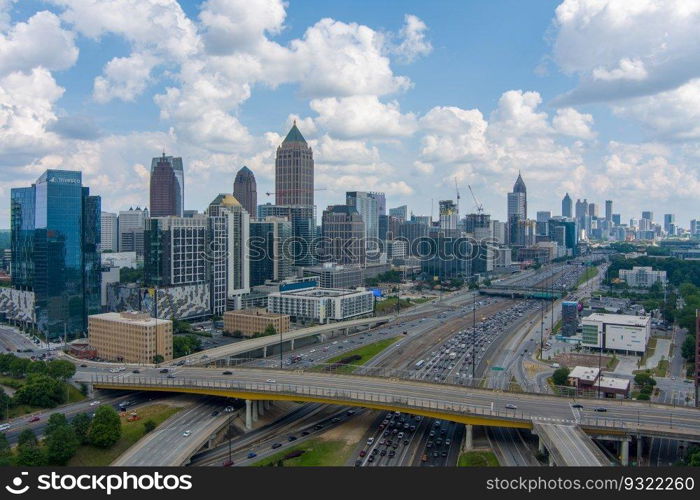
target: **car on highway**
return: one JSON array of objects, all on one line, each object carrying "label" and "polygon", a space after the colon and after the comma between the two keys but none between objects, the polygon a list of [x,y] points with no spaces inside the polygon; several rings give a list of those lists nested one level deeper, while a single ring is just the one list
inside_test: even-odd
[{"label": "car on highway", "polygon": [[359,452],[359,456],[361,457],[365,457],[367,453],[366,450],[362,450]]},{"label": "car on highway", "polygon": [[166,368],[164,368],[160,370],[160,373],[167,373],[170,371]]},{"label": "car on highway", "polygon": [[607,412],[607,408],[603,407],[597,407],[593,409],[595,410],[593,411],[598,412]]},{"label": "car on highway", "polygon": [[575,403],[571,405],[571,408],[578,409],[583,409],[583,405],[579,403]]},{"label": "car on highway", "polygon": [[31,422],[36,422],[40,420],[40,417],[37,415],[35,415],[28,419],[28,422],[33,423]]},{"label": "car on highway", "polygon": [[276,383],[276,380],[274,379],[268,379],[267,378],[266,383]]},{"label": "car on highway", "polygon": [[232,375],[232,372],[227,370],[227,371],[222,372],[223,375]]},{"label": "car on highway", "polygon": [[250,459],[254,458],[258,455],[254,452],[250,452],[247,454],[247,458]]},{"label": "car on highway", "polygon": [[85,364],[81,364],[80,366],[81,368],[85,368],[88,366]]},{"label": "car on highway", "polygon": [[90,406],[95,406],[100,404],[100,400],[95,400],[90,403]]},{"label": "car on highway", "polygon": [[183,437],[189,437],[191,434],[191,430],[187,430],[183,432]]},{"label": "car on highway", "polygon": [[297,440],[297,437],[292,435],[293,436],[288,436],[287,440],[289,441],[287,442],[291,442]]},{"label": "car on highway", "polygon": [[216,410],[211,413],[212,418],[213,417],[215,417],[219,415],[221,413],[217,410]]},{"label": "car on highway", "polygon": [[176,376],[172,374],[168,374],[167,377],[167,378],[172,379],[176,378],[174,377]]},{"label": "car on highway", "polygon": [[227,460],[223,462],[222,466],[225,467],[229,467],[234,465],[234,461],[230,460]]},{"label": "car on highway", "polygon": [[307,430],[305,430],[301,432],[302,437],[303,436],[306,436],[310,434],[311,433]]},{"label": "car on highway", "polygon": [[371,455],[368,458],[368,463],[370,463],[374,462],[374,457],[375,456]]},{"label": "car on highway", "polygon": [[281,443],[277,442],[275,443],[273,443],[271,447],[272,449],[276,449],[281,447],[282,445]]},{"label": "car on highway", "polygon": [[507,409],[511,409],[513,410],[517,409],[517,406],[515,404],[509,403],[505,405],[506,410]]},{"label": "car on highway", "polygon": [[226,406],[224,410],[224,412],[229,413],[233,412],[234,410],[235,409],[231,406]]},{"label": "car on highway", "polygon": [[135,369],[131,372],[135,374],[140,374],[140,370],[136,369]]}]

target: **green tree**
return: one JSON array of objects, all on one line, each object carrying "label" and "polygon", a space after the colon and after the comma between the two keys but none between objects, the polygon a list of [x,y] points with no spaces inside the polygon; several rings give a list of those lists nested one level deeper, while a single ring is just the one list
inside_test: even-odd
[{"label": "green tree", "polygon": [[65,392],[63,384],[56,380],[46,375],[30,375],[26,381],[28,382],[15,392],[14,399],[15,403],[24,404],[44,408],[52,408],[65,401]]},{"label": "green tree", "polygon": [[683,358],[692,363],[695,359],[695,348],[696,340],[695,335],[691,334],[687,334],[685,338],[683,343],[681,347],[681,353]]},{"label": "green tree", "polygon": [[566,367],[561,367],[556,369],[552,375],[552,380],[555,385],[559,386],[563,386],[567,384],[568,377],[570,373],[570,369]]},{"label": "green tree", "polygon": [[121,423],[118,414],[111,406],[103,405],[97,409],[89,430],[88,437],[90,444],[102,448],[108,448],[115,444],[121,437]]},{"label": "green tree", "polygon": [[637,396],[636,400],[650,400],[650,396],[649,394],[641,393]]},{"label": "green tree", "polygon": [[11,360],[9,368],[9,373],[14,377],[22,377],[26,375],[28,367],[31,362],[29,359],[25,358],[13,357],[15,358]]},{"label": "green tree", "polygon": [[45,436],[48,436],[60,427],[67,426],[68,422],[64,414],[60,413],[52,413],[49,417],[46,427],[44,431]]},{"label": "green tree", "polygon": [[136,268],[138,269],[130,268],[120,268],[120,283],[134,283],[139,282],[143,280],[144,274],[143,268]]},{"label": "green tree", "polygon": [[201,340],[195,335],[190,334],[186,335],[178,335],[173,338],[173,349],[174,357],[176,358],[191,354],[201,349]]},{"label": "green tree", "polygon": [[18,438],[17,455],[16,464],[22,466],[41,466],[46,464],[46,457],[43,451],[40,447],[35,434],[31,429],[26,429],[21,432]]},{"label": "green tree", "polygon": [[80,443],[72,426],[66,422],[56,427],[49,433],[47,431],[45,439],[47,460],[51,465],[65,465],[75,454]]},{"label": "green tree", "polygon": [[47,374],[48,370],[47,364],[44,361],[41,360],[30,363],[27,368],[27,374],[43,374],[43,375]]},{"label": "green tree", "polygon": [[58,380],[65,381],[72,377],[75,373],[76,369],[74,364],[68,361],[64,360],[51,360],[47,365],[48,370],[48,374],[52,377]]},{"label": "green tree", "polygon": [[81,413],[72,418],[71,424],[74,430],[76,437],[80,444],[88,444],[88,435],[91,423],[91,419],[89,415],[85,413]]},{"label": "green tree", "polygon": [[271,324],[268,324],[264,331],[263,335],[266,336],[272,335],[276,335],[278,333],[277,332],[273,324],[269,323]]},{"label": "green tree", "polygon": [[145,433],[147,433],[151,432],[156,428],[156,424],[154,420],[150,419],[144,422],[144,429]]},{"label": "green tree", "polygon": [[634,380],[637,385],[641,386],[645,386],[647,385],[652,387],[656,385],[656,381],[649,373],[643,372],[635,375]]},{"label": "green tree", "polygon": [[162,363],[165,360],[163,355],[159,354],[155,354],[157,355],[153,356],[153,363],[156,364]]},{"label": "green tree", "polygon": [[13,456],[11,448],[6,436],[5,433],[0,433],[0,466],[7,466],[12,465],[12,460]]}]

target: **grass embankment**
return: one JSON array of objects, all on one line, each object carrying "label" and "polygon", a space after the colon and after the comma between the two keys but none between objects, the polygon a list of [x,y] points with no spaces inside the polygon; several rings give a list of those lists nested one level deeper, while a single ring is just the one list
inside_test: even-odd
[{"label": "grass embankment", "polygon": [[67,466],[107,466],[145,435],[144,424],[148,420],[153,420],[158,426],[168,418],[179,411],[181,408],[171,406],[163,404],[154,404],[133,410],[142,418],[140,420],[128,423],[126,415],[120,417],[122,428],[122,435],[119,441],[106,450],[89,445],[84,445],[80,447],[74,457],[68,462]]},{"label": "grass embankment", "polygon": [[[21,404],[6,408],[0,409],[0,422],[7,418],[11,419],[39,412],[50,414],[54,408],[45,408],[33,406],[25,404]],[[63,391],[67,391],[68,399],[64,404],[69,404],[78,402],[83,400],[87,397],[81,393],[79,389],[68,383],[63,383],[64,387]],[[5,386],[16,390],[21,388],[27,381],[23,378],[18,378],[6,376],[0,376],[0,386]]]},{"label": "grass embankment", "polygon": [[490,451],[468,451],[460,454],[458,461],[458,467],[496,467],[500,465],[494,453]]},{"label": "grass embankment", "polygon": [[598,268],[596,267],[587,267],[584,273],[582,274],[577,283],[577,287],[596,276],[598,273]]},{"label": "grass embankment", "polygon": [[[321,439],[312,439],[293,447],[270,456],[253,464],[253,466],[286,466],[290,467],[295,466],[340,466],[345,465],[353,448],[342,440],[333,440],[325,441]],[[299,451],[304,452],[297,457],[286,459],[284,457]]]},{"label": "grass embankment", "polygon": [[[402,337],[393,337],[372,343],[329,359],[325,364],[330,364],[337,363],[346,358],[353,356],[360,356],[360,358],[345,366],[341,366],[333,370],[334,373],[345,374],[349,374],[353,372],[357,366],[363,365],[392,344],[399,340]],[[315,371],[322,371],[325,366],[319,366],[314,368]]]},{"label": "grass embankment", "polygon": [[384,314],[394,312],[396,312],[397,306],[397,302],[400,302],[400,309],[407,308],[433,300],[433,298],[403,299],[399,299],[396,297],[389,297],[376,303],[375,308],[375,314]]},{"label": "grass embankment", "polygon": [[640,360],[637,366],[645,366],[647,359],[653,356],[655,352],[657,344],[657,338],[652,337],[648,343],[644,354]]}]

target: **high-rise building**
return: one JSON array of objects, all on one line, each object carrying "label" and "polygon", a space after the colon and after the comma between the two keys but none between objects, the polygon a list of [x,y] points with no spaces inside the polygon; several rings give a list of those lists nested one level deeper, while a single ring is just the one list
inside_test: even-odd
[{"label": "high-rise building", "polygon": [[642,211],[641,218],[644,219],[648,220],[651,223],[653,223],[653,212],[651,211]]},{"label": "high-rise building", "polygon": [[618,226],[621,225],[621,214],[612,214],[612,218],[613,224]]},{"label": "high-rise building", "polygon": [[536,235],[543,236],[548,236],[548,222],[551,217],[551,211],[538,211],[536,218]]},{"label": "high-rise building", "polygon": [[675,215],[673,214],[664,214],[664,230],[667,234],[671,235],[675,235]]},{"label": "high-rise building", "polygon": [[548,233],[552,241],[555,241],[561,247],[565,248],[568,256],[576,256],[578,253],[578,238],[577,223],[570,220],[553,218],[548,222],[549,226]]},{"label": "high-rise building", "polygon": [[366,256],[364,240],[365,226],[361,216],[354,207],[347,205],[331,205],[323,212],[322,219],[323,253],[323,257],[326,262],[334,262],[338,264],[365,264]]},{"label": "high-rise building", "polygon": [[355,208],[362,218],[365,226],[365,239],[378,238],[378,228],[379,222],[377,202],[376,198],[366,192],[355,191],[346,193],[346,204]]},{"label": "high-rise building", "polygon": [[101,233],[100,246],[100,251],[108,251],[115,252],[119,250],[118,241],[118,236],[119,232],[118,225],[118,219],[117,214],[108,212],[101,212],[100,219],[100,229]]},{"label": "high-rise building", "polygon": [[233,194],[234,196],[248,213],[251,218],[255,218],[257,211],[257,190],[255,177],[252,171],[247,166],[243,166],[237,173],[234,181],[233,190]]},{"label": "high-rise building", "polygon": [[150,195],[151,217],[181,216],[177,212],[177,180],[171,163],[165,159],[165,153],[159,160],[154,159],[154,164],[151,169],[150,184]]},{"label": "high-rise building", "polygon": [[385,215],[387,214],[386,209],[386,198],[385,193],[381,192],[369,192],[368,195],[375,199],[377,203],[377,211],[379,216]]},{"label": "high-rise building", "polygon": [[574,336],[578,327],[578,302],[574,301],[562,301],[562,335],[566,337]]},{"label": "high-rise building", "polygon": [[458,228],[459,214],[457,204],[452,200],[439,200],[439,218],[440,229],[445,236],[456,236],[456,232]]},{"label": "high-rise building", "polygon": [[302,135],[295,122],[283,142],[277,149],[275,164],[275,192],[277,205],[297,205],[314,206],[314,165],[313,152]]},{"label": "high-rise building", "polygon": [[184,212],[184,172],[182,158],[180,157],[167,156],[163,152],[163,156],[152,158],[151,169],[150,196],[151,216],[155,217],[170,216],[183,216]]},{"label": "high-rise building", "polygon": [[210,204],[207,210],[208,222],[207,247],[207,259],[209,263],[209,281],[212,312],[217,315],[222,315],[226,309],[241,309],[243,295],[250,292],[250,264],[249,249],[250,235],[250,219],[248,213],[232,194],[219,194]]},{"label": "high-rise building", "polygon": [[611,222],[612,220],[613,201],[611,200],[606,200],[605,205],[605,220]]},{"label": "high-rise building", "polygon": [[465,232],[471,234],[473,238],[480,241],[481,240],[494,237],[491,227],[490,215],[481,213],[473,213],[471,214],[467,214],[465,220]]},{"label": "high-rise building", "polygon": [[403,221],[409,220],[408,219],[408,207],[405,205],[403,205],[398,207],[392,208],[389,209],[389,215],[397,218]]},{"label": "high-rise building", "polygon": [[266,280],[280,281],[292,275],[293,260],[285,248],[286,244],[292,236],[292,223],[285,218],[277,217],[268,217],[262,220],[250,221],[250,249],[249,253],[250,265],[250,286],[263,285]]},{"label": "high-rise building", "polygon": [[134,210],[131,206],[128,211],[120,211],[118,219],[119,233],[119,251],[124,252],[131,251],[136,252],[138,256],[143,256],[144,250],[144,239],[145,221],[149,216],[149,212],[147,208],[142,209],[138,207]]},{"label": "high-rise building", "polygon": [[87,331],[87,316],[100,312],[101,270],[99,257],[101,200],[99,196],[90,196],[88,187],[83,186],[81,171],[46,170],[31,187],[11,189],[11,214],[12,284],[13,288],[24,292],[24,299],[33,301],[32,317],[38,330],[52,340],[66,335],[72,336]]},{"label": "high-rise building", "polygon": [[562,200],[562,211],[561,213],[562,217],[572,218],[572,200],[567,192]]},{"label": "high-rise building", "polygon": [[512,192],[508,194],[508,208],[507,212],[508,216],[516,215],[522,220],[527,219],[527,193],[525,184],[519,171],[518,176],[514,184]]},{"label": "high-rise building", "polygon": [[592,218],[597,218],[598,216],[598,208],[596,204],[594,203],[589,203],[588,211],[588,215]]},{"label": "high-rise building", "polygon": [[264,219],[269,216],[287,218],[292,224],[292,242],[289,246],[289,250],[292,254],[295,266],[309,266],[314,264],[315,257],[311,244],[316,235],[316,223],[315,206],[303,205],[273,205],[269,203],[263,205],[258,205],[258,219]]}]

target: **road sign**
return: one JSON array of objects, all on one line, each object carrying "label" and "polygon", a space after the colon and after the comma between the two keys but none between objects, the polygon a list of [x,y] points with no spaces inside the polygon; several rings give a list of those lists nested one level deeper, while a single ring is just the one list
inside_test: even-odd
[{"label": "road sign", "polygon": [[491,367],[491,370],[496,371],[502,371],[505,369],[502,367],[498,366],[495,366]]}]

